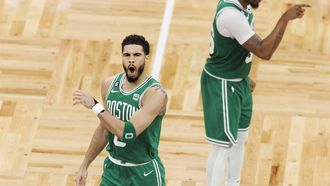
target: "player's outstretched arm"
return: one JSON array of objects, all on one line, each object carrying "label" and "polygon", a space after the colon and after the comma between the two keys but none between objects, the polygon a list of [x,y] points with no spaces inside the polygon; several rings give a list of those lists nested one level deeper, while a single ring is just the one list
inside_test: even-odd
[{"label": "player's outstretched arm", "polygon": [[291,7],[282,15],[277,24],[271,33],[264,39],[263,40],[256,34],[246,41],[242,46],[244,47],[251,52],[261,58],[267,60],[271,59],[272,56],[275,51],[279,45],[282,39],[288,23],[291,19],[292,20],[299,18],[303,18],[305,10],[306,7],[310,7],[310,5],[304,4],[299,4]]},{"label": "player's outstretched arm", "polygon": [[107,143],[107,141],[108,131],[104,128],[102,124],[100,124],[96,129],[94,133],[84,159],[77,173],[76,180],[76,186],[85,186],[88,172],[87,171],[88,168],[91,163],[96,157],[105,147]]}]

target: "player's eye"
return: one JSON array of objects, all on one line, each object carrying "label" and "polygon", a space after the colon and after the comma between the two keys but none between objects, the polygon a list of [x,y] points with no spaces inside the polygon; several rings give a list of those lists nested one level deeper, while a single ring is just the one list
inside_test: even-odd
[{"label": "player's eye", "polygon": [[131,55],[128,53],[123,53],[124,58],[125,57],[129,57]]}]

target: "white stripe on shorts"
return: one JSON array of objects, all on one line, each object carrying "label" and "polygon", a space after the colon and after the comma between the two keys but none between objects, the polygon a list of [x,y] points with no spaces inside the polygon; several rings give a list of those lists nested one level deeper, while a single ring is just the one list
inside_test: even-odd
[{"label": "white stripe on shorts", "polygon": [[233,136],[230,130],[229,113],[228,108],[228,104],[227,87],[227,80],[222,80],[222,91],[223,107],[223,111],[224,125],[225,133],[229,139],[233,144],[236,144],[237,142]]},{"label": "white stripe on shorts", "polygon": [[159,168],[156,160],[154,160],[156,159],[152,160],[155,170],[155,171],[157,178],[157,185],[160,186],[161,186],[161,177]]}]

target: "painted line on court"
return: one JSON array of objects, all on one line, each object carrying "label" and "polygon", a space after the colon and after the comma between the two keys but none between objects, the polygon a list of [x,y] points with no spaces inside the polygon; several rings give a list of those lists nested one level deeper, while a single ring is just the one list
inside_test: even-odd
[{"label": "painted line on court", "polygon": [[171,20],[174,8],[175,2],[175,0],[166,0],[166,5],[165,9],[162,23],[159,37],[158,42],[157,50],[156,52],[152,70],[152,75],[157,81],[159,78],[160,72],[163,61],[164,52],[166,47],[167,39],[169,31],[170,25]]}]

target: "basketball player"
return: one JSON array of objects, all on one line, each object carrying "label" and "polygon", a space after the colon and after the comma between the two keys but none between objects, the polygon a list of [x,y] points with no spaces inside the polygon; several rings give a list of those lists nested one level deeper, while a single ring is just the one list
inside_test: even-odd
[{"label": "basketball player", "polygon": [[158,155],[158,148],[160,136],[162,120],[166,111],[167,95],[158,82],[150,76],[147,76],[144,70],[145,64],[149,56],[149,43],[143,36],[135,35],[129,35],[122,41],[122,56],[124,72],[105,79],[102,84],[101,92],[104,104],[99,103],[89,94],[79,90],[75,91],[73,95],[74,104],[80,104],[94,111],[101,122],[95,131],[89,147],[76,177],[76,185],[85,185],[87,176],[87,169],[91,163],[107,144],[106,150],[110,153],[104,162],[102,179],[100,185],[105,186],[161,186],[165,185],[165,171],[162,163]]},{"label": "basketball player", "polygon": [[248,77],[251,66],[253,54],[263,59],[268,60],[270,59],[281,41],[289,21],[303,17],[305,8],[310,6],[303,4],[295,5],[290,8],[282,15],[274,29],[265,39],[261,39],[254,31],[254,20],[251,8],[258,8],[259,4],[261,0],[220,0],[217,6],[215,17],[212,26],[210,52],[210,57],[208,58],[201,76],[201,87],[203,103],[205,128],[207,140],[213,145],[207,163],[207,186],[219,186],[223,179],[225,165],[227,165],[228,174],[226,181],[226,186],[238,186],[240,183],[240,174],[243,162],[244,152],[244,145],[247,139],[252,112],[252,103],[251,88],[255,87],[251,83]]}]

